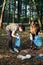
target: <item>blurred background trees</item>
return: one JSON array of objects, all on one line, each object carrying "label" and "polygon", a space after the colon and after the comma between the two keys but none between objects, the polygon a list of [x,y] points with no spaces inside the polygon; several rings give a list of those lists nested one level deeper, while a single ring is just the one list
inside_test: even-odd
[{"label": "blurred background trees", "polygon": [[18,23],[30,23],[31,20],[38,20],[38,22],[40,26],[41,27],[43,23],[43,0],[0,0],[0,28],[2,24],[2,21],[4,23],[8,23],[8,24],[13,22]]}]

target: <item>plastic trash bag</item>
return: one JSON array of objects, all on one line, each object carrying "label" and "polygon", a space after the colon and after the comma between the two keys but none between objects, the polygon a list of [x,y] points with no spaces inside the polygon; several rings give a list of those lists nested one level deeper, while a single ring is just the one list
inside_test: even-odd
[{"label": "plastic trash bag", "polygon": [[42,47],[42,40],[39,36],[35,36],[35,39],[33,40],[35,45],[40,47],[41,45]]},{"label": "plastic trash bag", "polygon": [[16,34],[17,37],[14,42],[14,47],[18,47],[18,49],[21,45],[20,41],[20,37],[19,34]]},{"label": "plastic trash bag", "polygon": [[39,55],[34,57],[34,58],[39,59],[43,59],[43,54],[39,54]]},{"label": "plastic trash bag", "polygon": [[30,59],[32,57],[30,56],[32,55],[28,54],[24,56],[23,55],[19,55],[16,57],[22,60],[26,59]]}]

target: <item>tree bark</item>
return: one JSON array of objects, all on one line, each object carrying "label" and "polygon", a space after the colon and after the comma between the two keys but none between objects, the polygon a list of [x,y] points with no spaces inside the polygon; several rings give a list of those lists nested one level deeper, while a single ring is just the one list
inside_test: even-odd
[{"label": "tree bark", "polygon": [[0,22],[0,28],[2,28],[2,22],[4,11],[6,3],[6,0],[4,0],[1,13]]}]

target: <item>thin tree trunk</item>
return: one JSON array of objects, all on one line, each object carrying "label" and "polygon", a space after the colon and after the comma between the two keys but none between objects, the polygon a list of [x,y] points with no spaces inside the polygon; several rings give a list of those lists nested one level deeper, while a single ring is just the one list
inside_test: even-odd
[{"label": "thin tree trunk", "polygon": [[7,0],[4,0],[2,10],[0,20],[0,28],[2,28],[2,20],[4,12],[6,1]]},{"label": "thin tree trunk", "polygon": [[38,22],[41,28],[41,23],[39,14],[38,7],[37,8],[35,0],[32,0],[34,4],[34,6],[36,10],[37,14]]}]

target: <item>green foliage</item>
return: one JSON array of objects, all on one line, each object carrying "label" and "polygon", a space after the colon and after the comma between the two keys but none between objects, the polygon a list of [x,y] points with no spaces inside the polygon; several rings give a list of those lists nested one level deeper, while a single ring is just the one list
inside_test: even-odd
[{"label": "green foliage", "polygon": [[0,0],[0,5],[2,5],[4,0]]},{"label": "green foliage", "polygon": [[[37,13],[34,7],[34,5],[32,1],[33,0],[6,0],[6,4],[4,12],[3,21],[4,22],[9,22],[7,23],[12,22],[23,22],[24,18],[26,18],[26,21],[29,20],[27,21],[31,20],[32,17],[34,21],[37,17]],[[43,12],[43,8],[42,10],[43,6],[43,1],[41,0],[36,0],[36,4],[38,8],[41,20],[43,20],[42,14]],[[2,5],[4,0],[0,0],[0,5]],[[2,7],[0,7],[0,13],[1,15],[1,11]],[[19,5],[18,3],[19,1]],[[39,4],[40,4],[40,5],[39,6]]]}]

